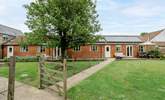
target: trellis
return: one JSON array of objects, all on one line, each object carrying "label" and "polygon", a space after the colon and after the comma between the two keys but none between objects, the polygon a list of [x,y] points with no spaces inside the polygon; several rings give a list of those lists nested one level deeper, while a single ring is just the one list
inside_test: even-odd
[{"label": "trellis", "polygon": [[39,88],[41,89],[48,88],[53,85],[54,87],[55,85],[55,89],[54,89],[59,95],[63,96],[65,100],[67,100],[67,74],[66,59],[63,60],[63,64],[62,62],[46,62],[44,58],[45,57],[40,57],[39,62],[39,67],[40,79],[40,83]]}]

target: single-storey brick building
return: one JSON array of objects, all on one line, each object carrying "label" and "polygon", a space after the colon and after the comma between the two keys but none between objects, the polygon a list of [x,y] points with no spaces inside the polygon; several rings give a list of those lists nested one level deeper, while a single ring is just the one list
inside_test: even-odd
[{"label": "single-storey brick building", "polygon": [[13,28],[7,27],[9,26],[1,25],[0,23],[0,60],[2,58],[3,54],[3,44],[11,40],[17,38],[15,37],[19,36],[24,34],[19,30]]},{"label": "single-storey brick building", "polygon": [[[95,58],[102,58],[115,57],[115,54],[118,53],[122,53],[127,57],[138,57],[139,45],[137,44],[141,43],[141,41],[138,36],[104,36],[105,38],[105,40],[100,41],[94,44],[89,44],[82,46],[78,46],[73,49],[68,49],[67,52],[67,56],[70,58],[78,59]],[[46,46],[31,45],[27,46],[20,46],[18,42],[22,38],[24,38],[21,36],[19,36],[3,44],[3,57],[18,56],[36,56],[40,54],[46,54],[44,55],[49,57],[56,58],[57,58],[61,56],[61,49],[59,48],[46,48]]]},{"label": "single-storey brick building", "polygon": [[83,46],[75,48],[76,49],[69,49],[68,52],[68,56],[71,58],[100,58],[115,57],[116,53],[122,53],[127,57],[138,57],[139,45],[137,44],[141,43],[141,39],[140,41],[139,36],[120,36],[110,35],[106,35],[108,36],[103,36],[105,37],[105,41],[103,40],[96,43],[97,44]]},{"label": "single-storey brick building", "polygon": [[[67,50],[67,54],[68,58],[78,59],[97,58],[105,58],[114,57],[117,55],[119,55],[125,57],[138,57],[140,52],[144,52],[146,47],[140,44],[148,43],[150,42],[155,44],[155,47],[159,47],[160,51],[164,53],[165,53],[165,30],[159,30],[161,31],[152,32],[148,34],[143,35],[143,36],[115,35],[108,35],[102,36],[106,39],[102,40],[101,40],[94,44],[87,44],[83,46],[78,46],[72,49],[71,48]],[[49,57],[57,59],[61,56],[61,49],[57,47],[55,48],[46,48],[46,46],[31,45],[27,46],[20,46],[18,42],[19,41],[23,40],[24,36],[25,37],[21,32],[21,31],[7,27],[3,26],[3,28],[5,27],[6,33],[2,32],[2,28],[0,26],[0,32],[2,35],[7,33],[9,34],[8,37],[10,36],[12,38],[7,38],[5,41],[1,42],[1,55],[4,59],[4,57],[17,56],[36,56],[40,54],[44,54],[47,57]],[[12,33],[16,32],[15,33],[15,34]]]}]

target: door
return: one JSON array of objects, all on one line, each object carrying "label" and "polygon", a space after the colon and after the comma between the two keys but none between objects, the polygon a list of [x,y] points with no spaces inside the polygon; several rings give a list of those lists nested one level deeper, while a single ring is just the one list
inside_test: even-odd
[{"label": "door", "polygon": [[53,49],[53,58],[58,59],[61,55],[61,48],[57,47]]},{"label": "door", "polygon": [[105,56],[106,58],[111,57],[111,51],[110,46],[105,46]]},{"label": "door", "polygon": [[126,53],[127,57],[133,57],[133,46],[131,45],[127,45],[126,48]]},{"label": "door", "polygon": [[13,47],[14,46],[8,46],[7,49],[7,58],[11,58],[9,57],[13,56],[13,50],[14,52]]}]

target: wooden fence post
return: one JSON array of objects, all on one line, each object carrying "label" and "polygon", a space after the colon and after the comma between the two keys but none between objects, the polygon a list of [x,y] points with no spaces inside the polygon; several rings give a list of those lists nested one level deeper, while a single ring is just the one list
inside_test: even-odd
[{"label": "wooden fence post", "polygon": [[44,88],[43,84],[44,72],[44,65],[43,67],[44,62],[44,58],[43,57],[39,57],[39,79],[40,83],[39,84],[39,88],[42,89]]},{"label": "wooden fence post", "polygon": [[67,72],[66,59],[64,59],[63,64],[63,69],[64,81],[64,87],[63,85],[64,89],[64,100],[67,100]]},{"label": "wooden fence post", "polygon": [[8,100],[14,100],[14,94],[15,88],[14,90],[15,86],[15,61],[16,63],[15,58],[13,55],[11,58],[10,56],[9,69],[9,75],[8,88]]}]

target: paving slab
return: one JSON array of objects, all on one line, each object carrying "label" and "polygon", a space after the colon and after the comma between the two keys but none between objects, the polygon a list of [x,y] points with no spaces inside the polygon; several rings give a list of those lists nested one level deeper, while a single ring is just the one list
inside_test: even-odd
[{"label": "paving slab", "polygon": [[68,85],[67,83],[68,87],[67,89],[69,89],[78,84],[78,83],[92,75],[102,69],[107,65],[115,60],[116,59],[110,58],[112,59],[107,59],[107,60],[100,63],[101,64],[94,65],[94,66],[83,71],[75,75],[74,76],[67,79]]},{"label": "paving slab", "polygon": [[[62,100],[64,99],[55,92],[50,92],[45,90],[41,90],[31,86],[23,84],[23,83],[16,82],[15,85],[15,100]],[[7,91],[4,92],[4,90],[7,90],[8,82],[8,80],[6,78],[0,77],[0,100],[7,100]]]},{"label": "paving slab", "polygon": [[[92,75],[98,71],[102,69],[107,65],[114,61],[116,59],[112,58],[109,58],[111,59],[108,59],[102,62],[87,69],[71,77],[67,79],[67,88],[68,90],[78,84],[78,83]],[[52,86],[49,88],[55,89],[56,87],[57,86]],[[63,82],[59,82],[58,84],[62,86],[63,84]]]}]

